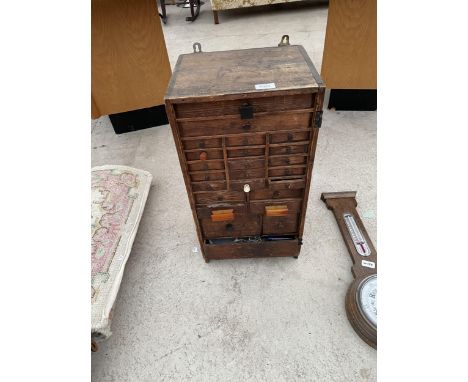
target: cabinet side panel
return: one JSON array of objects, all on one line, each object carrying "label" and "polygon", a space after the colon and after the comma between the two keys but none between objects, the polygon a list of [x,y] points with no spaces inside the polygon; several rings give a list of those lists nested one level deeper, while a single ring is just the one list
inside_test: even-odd
[{"label": "cabinet side panel", "polygon": [[200,243],[200,247],[205,261],[209,261],[208,260],[205,255],[204,250],[204,242],[202,234],[199,220],[196,212],[195,203],[194,197],[192,192],[191,185],[188,173],[188,166],[186,162],[181,141],[175,114],[174,106],[171,101],[166,99],[165,103],[166,105],[166,111],[170,124],[172,132],[178,155],[179,161],[185,184],[188,197],[197,231],[197,235]]},{"label": "cabinet side panel", "polygon": [[[306,186],[304,192],[304,199],[302,204],[302,208],[300,220],[299,233],[299,238],[302,238],[303,234],[304,227],[305,221],[305,217],[307,208],[312,177],[312,173],[315,156],[316,147],[319,133],[319,128],[312,124],[312,137],[309,146],[309,160],[307,168],[307,179]],[[315,110],[318,112],[322,111],[323,107],[324,94],[325,90],[324,88],[321,88],[316,98]],[[315,117],[315,113],[311,114],[311,118]]]}]

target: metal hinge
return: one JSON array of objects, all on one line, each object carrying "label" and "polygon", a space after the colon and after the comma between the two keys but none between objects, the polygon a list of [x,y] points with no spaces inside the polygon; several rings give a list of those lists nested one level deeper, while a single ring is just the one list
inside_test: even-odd
[{"label": "metal hinge", "polygon": [[315,111],[315,116],[314,127],[317,128],[321,128],[322,123],[322,119],[323,111],[317,111],[316,113]]}]

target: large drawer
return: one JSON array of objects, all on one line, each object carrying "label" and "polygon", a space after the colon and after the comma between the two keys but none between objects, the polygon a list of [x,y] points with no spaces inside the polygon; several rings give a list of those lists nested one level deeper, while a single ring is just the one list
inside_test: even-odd
[{"label": "large drawer", "polygon": [[206,238],[240,237],[243,236],[257,236],[261,234],[261,216],[253,214],[234,214],[233,220],[229,221],[217,221],[213,222],[211,218],[201,219],[201,227]]},{"label": "large drawer", "polygon": [[244,243],[204,244],[205,256],[209,259],[222,259],[245,258],[290,256],[293,257],[298,256],[300,249],[299,241],[296,239],[293,240],[275,241],[244,242]]},{"label": "large drawer", "polygon": [[223,119],[218,119],[198,121],[182,121],[178,122],[181,134],[184,137],[209,136],[214,135],[237,134],[256,132],[262,132],[289,129],[303,129],[309,127],[310,113],[287,113],[289,114],[267,115],[258,116],[251,119],[242,119],[239,117]]},{"label": "large drawer", "polygon": [[253,113],[266,112],[272,112],[285,110],[304,109],[311,108],[313,104],[316,94],[297,94],[298,95],[264,97],[260,98],[242,99],[223,101],[223,100],[211,102],[191,103],[177,104],[175,106],[177,118],[184,118],[206,116],[239,115],[239,109],[242,105],[247,104],[251,105],[253,109]]}]

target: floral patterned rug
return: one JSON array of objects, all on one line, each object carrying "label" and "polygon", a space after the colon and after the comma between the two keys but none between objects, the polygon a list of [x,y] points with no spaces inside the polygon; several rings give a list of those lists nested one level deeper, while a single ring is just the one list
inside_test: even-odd
[{"label": "floral patterned rug", "polygon": [[125,265],[130,253],[147,198],[152,178],[149,172],[125,166],[106,165],[93,168],[91,172],[92,179],[91,190],[91,235],[92,239],[91,254],[91,300],[92,322],[91,333],[92,339],[105,339],[111,335],[110,327],[111,311],[121,283]]}]

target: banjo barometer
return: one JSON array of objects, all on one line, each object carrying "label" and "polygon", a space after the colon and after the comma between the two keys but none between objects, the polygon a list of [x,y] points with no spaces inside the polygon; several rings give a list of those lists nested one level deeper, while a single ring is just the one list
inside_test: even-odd
[{"label": "banjo barometer", "polygon": [[356,210],[357,203],[355,197],[357,192],[337,192],[335,193],[322,193],[321,198],[333,212],[341,233],[353,262],[352,273],[355,278],[348,289],[345,301],[345,305],[347,316],[353,328],[362,339],[373,348],[377,348],[377,253]]}]

